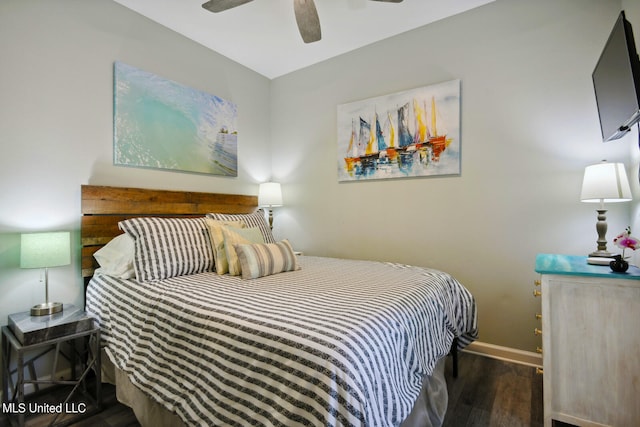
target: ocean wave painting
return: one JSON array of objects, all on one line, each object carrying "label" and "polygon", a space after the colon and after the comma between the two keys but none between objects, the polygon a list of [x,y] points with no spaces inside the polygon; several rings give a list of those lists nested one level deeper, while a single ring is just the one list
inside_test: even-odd
[{"label": "ocean wave painting", "polygon": [[120,62],[114,63],[114,165],[160,169],[237,177],[237,105],[216,96],[188,87]]},{"label": "ocean wave painting", "polygon": [[337,109],[337,161],[338,181],[349,181],[453,175],[460,175],[460,79],[339,105]]}]

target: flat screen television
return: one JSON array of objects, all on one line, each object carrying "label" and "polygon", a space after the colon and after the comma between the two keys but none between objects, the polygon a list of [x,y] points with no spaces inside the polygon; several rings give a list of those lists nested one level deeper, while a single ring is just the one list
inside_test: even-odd
[{"label": "flat screen television", "polygon": [[638,57],[631,24],[626,19],[623,10],[619,16],[608,39],[592,75],[603,140],[605,142],[620,138],[626,134],[632,126],[640,120],[640,58]]}]

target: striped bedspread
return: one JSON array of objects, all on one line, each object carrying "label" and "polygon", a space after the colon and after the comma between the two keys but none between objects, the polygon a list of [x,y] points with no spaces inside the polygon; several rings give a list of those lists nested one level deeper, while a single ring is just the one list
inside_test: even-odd
[{"label": "striped bedspread", "polygon": [[460,337],[459,346],[464,347],[477,337],[475,300],[466,289],[448,274],[434,270],[397,264],[303,256],[299,258],[301,270],[250,280],[207,273],[178,277],[147,284],[100,275],[92,279],[87,292],[87,311],[96,317],[102,329],[103,344],[115,365],[126,372],[133,383],[144,392],[181,417],[187,425],[348,426],[397,426],[406,418],[420,392],[423,378],[431,373],[437,361],[448,353],[454,336]]}]

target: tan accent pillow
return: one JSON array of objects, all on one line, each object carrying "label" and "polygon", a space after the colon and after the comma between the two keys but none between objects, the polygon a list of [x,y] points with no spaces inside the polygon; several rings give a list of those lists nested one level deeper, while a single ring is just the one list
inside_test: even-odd
[{"label": "tan accent pillow", "polygon": [[228,271],[228,263],[224,243],[224,236],[222,231],[224,227],[240,228],[244,228],[245,225],[243,221],[229,221],[217,220],[207,217],[206,220],[207,227],[211,239],[215,266],[215,271],[220,275],[226,274]]},{"label": "tan accent pillow", "polygon": [[229,274],[236,276],[241,274],[241,268],[239,259],[235,247],[240,244],[264,243],[264,238],[261,231],[258,227],[241,229],[233,229],[229,227],[224,227],[223,230],[225,251],[227,256],[228,264]]}]

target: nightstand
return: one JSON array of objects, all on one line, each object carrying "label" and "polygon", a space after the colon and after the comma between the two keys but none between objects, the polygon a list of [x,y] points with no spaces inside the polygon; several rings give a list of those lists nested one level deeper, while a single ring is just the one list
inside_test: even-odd
[{"label": "nightstand", "polygon": [[626,273],[613,273],[609,266],[589,265],[585,256],[541,254],[536,257],[536,270],[541,276],[541,291],[535,291],[542,299],[542,330],[535,329],[537,334],[542,334],[543,364],[544,426],[550,427],[557,421],[583,426],[640,426],[640,406],[637,399],[640,394],[640,360],[637,354],[640,347],[640,335],[636,332],[640,321],[640,269],[631,265]]},{"label": "nightstand", "polygon": [[[2,391],[2,409],[12,425],[24,426],[26,416],[31,415],[54,414],[49,425],[61,426],[70,424],[83,417],[100,411],[102,404],[101,385],[100,332],[93,319],[82,310],[72,305],[65,304],[62,312],[51,315],[39,316],[31,316],[28,311],[9,315],[9,326],[2,326]],[[42,385],[74,386],[63,401],[52,404],[38,404],[25,402],[25,385],[32,385],[37,393]],[[34,362],[49,353],[53,353],[53,362],[50,377],[43,379],[37,378]],[[70,362],[71,380],[56,379],[58,361],[60,354]],[[92,369],[95,373],[95,392],[93,396],[87,391],[86,379]],[[79,391],[86,400],[75,403],[71,400]],[[81,367],[81,375],[76,375],[77,366]],[[29,379],[25,379],[25,368],[28,368]],[[16,378],[15,384],[10,384],[14,374]],[[63,345],[68,348],[68,353],[63,352]],[[11,359],[15,353],[16,359]],[[10,367],[15,363],[15,368]]]}]

